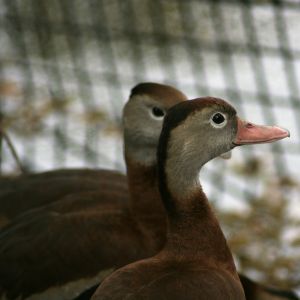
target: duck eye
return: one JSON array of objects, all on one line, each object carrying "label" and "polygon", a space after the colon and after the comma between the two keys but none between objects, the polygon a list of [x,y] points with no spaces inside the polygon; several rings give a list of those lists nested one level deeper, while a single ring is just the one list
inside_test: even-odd
[{"label": "duck eye", "polygon": [[225,117],[220,113],[217,113],[213,115],[212,120],[214,123],[219,124],[223,123],[225,121]]},{"label": "duck eye", "polygon": [[215,113],[211,118],[211,124],[212,126],[217,128],[221,128],[225,126],[227,122],[226,117],[225,115],[219,112]]},{"label": "duck eye", "polygon": [[163,110],[157,107],[153,107],[152,110],[152,115],[156,118],[160,118],[164,117],[165,113]]}]

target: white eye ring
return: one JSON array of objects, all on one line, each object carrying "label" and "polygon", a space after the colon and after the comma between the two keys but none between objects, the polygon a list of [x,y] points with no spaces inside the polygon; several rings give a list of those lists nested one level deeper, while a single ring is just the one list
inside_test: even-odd
[{"label": "white eye ring", "polygon": [[210,119],[210,124],[215,128],[222,128],[226,126],[227,122],[227,116],[224,114],[220,112],[217,112],[213,114]]},{"label": "white eye ring", "polygon": [[165,115],[165,111],[162,109],[156,106],[155,106],[150,109],[150,115],[153,119],[158,120],[163,120],[163,119]]}]

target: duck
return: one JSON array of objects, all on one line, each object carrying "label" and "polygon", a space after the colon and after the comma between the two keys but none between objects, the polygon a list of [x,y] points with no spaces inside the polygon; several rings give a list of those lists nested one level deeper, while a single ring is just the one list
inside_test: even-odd
[{"label": "duck", "polygon": [[157,154],[159,189],[167,215],[167,229],[166,242],[162,250],[152,257],[137,261],[119,269],[104,279],[91,299],[96,300],[140,299],[155,300],[200,299],[237,300],[246,299],[231,253],[219,224],[202,189],[198,175],[203,165],[212,159],[231,150],[237,146],[270,142],[274,142],[289,136],[289,131],[276,126],[260,126],[244,121],[238,117],[235,108],[223,99],[209,97],[205,97],[179,103],[170,109],[165,117],[159,141]]},{"label": "duck", "polygon": [[[140,256],[147,257],[148,253],[159,251],[165,242],[165,212],[162,206],[157,186],[156,157],[156,149],[164,115],[167,109],[178,101],[184,101],[188,98],[181,92],[173,87],[155,83],[141,83],[132,89],[128,102],[124,109],[124,152],[127,165],[128,178],[116,171],[107,170],[75,169],[60,169],[8,179],[12,184],[17,186],[15,193],[20,195],[18,199],[23,203],[27,200],[32,201],[30,197],[35,197],[38,206],[21,214],[0,234],[0,275],[2,268],[6,286],[2,288],[2,293],[7,295],[11,299],[18,297],[25,298],[36,295],[49,298],[51,293],[53,299],[70,299],[75,295],[82,292],[76,299],[90,299],[106,271],[101,269],[97,277],[93,275],[98,265],[90,270],[81,271],[78,267],[78,273],[71,275],[62,270],[59,280],[54,279],[55,266],[50,266],[49,261],[56,261],[55,254],[63,257],[67,251],[72,254],[72,246],[63,248],[62,239],[57,243],[57,237],[64,233],[67,245],[81,245],[80,236],[86,236],[87,245],[94,243],[90,248],[95,254],[100,244],[88,237],[88,230],[95,231],[98,225],[94,218],[101,215],[98,211],[119,211],[130,210],[142,223],[146,215],[156,215],[152,219],[154,229],[149,238],[149,230],[147,230],[150,251]],[[81,250],[70,257],[70,263],[78,258],[80,262],[87,260]],[[42,200],[47,204],[40,208],[39,197],[43,197],[43,189],[46,184],[47,200]],[[37,274],[50,273],[47,277],[42,277],[38,282],[33,267],[38,269]],[[80,189],[80,183],[92,180],[91,186],[86,186],[85,190]],[[31,257],[34,252],[33,265],[27,264],[25,258]],[[55,194],[55,190],[61,186],[65,188],[63,194]],[[39,249],[39,243],[43,244],[50,250],[46,253],[44,248]],[[140,195],[144,190],[148,196],[141,199]],[[124,258],[123,261],[126,265],[132,261],[128,258]],[[31,274],[26,276],[18,275],[24,273]],[[88,218],[93,210],[93,218]],[[110,270],[114,269],[116,265],[112,264]],[[130,187],[130,193],[127,186],[127,179]],[[147,229],[151,228],[152,224],[148,224]],[[11,197],[15,190],[11,189]],[[72,229],[72,221],[76,224]],[[5,268],[11,269],[10,274]],[[142,215],[134,213],[141,211]],[[65,233],[65,226],[68,226]]]},{"label": "duck", "polygon": [[[35,295],[39,299],[71,299],[94,283],[99,281],[110,272],[117,268],[139,259],[153,255],[159,251],[165,239],[165,223],[164,210],[158,193],[156,170],[156,150],[164,116],[168,108],[188,98],[184,94],[171,86],[153,83],[141,83],[133,88],[123,111],[124,137],[124,152],[127,168],[126,188],[115,183],[111,184],[110,179],[102,178],[107,184],[93,190],[90,186],[79,193],[76,187],[72,190],[72,185],[81,184],[84,176],[88,180],[93,177],[93,171],[88,171],[90,176],[81,175],[87,171],[71,171],[53,172],[29,177],[30,186],[26,187],[27,179],[21,184],[21,191],[27,191],[27,197],[32,192],[42,197],[52,189],[65,188],[66,182],[70,182],[70,189],[61,197],[51,195],[46,205],[35,206],[16,217],[0,231],[0,299],[2,295],[9,299],[24,299]],[[95,186],[99,178],[95,173]],[[33,187],[39,187],[37,193]]]},{"label": "duck", "polygon": [[[27,174],[23,174],[19,176],[0,176],[0,229],[9,224],[12,220],[30,209],[34,209],[62,199],[73,194],[95,191],[98,195],[102,190],[113,191],[117,189],[123,194],[128,194],[128,190],[127,177],[118,171],[112,170],[78,168],[76,169],[59,169],[39,173]],[[132,137],[135,139],[140,139],[140,149],[146,143],[145,139],[152,138],[151,133],[158,129],[157,124],[161,127],[161,121],[165,110],[164,103],[158,103],[158,106],[153,106],[153,102],[157,101],[157,99],[163,99],[167,106],[174,104],[179,100],[187,100],[187,97],[180,91],[172,87],[167,85],[149,82],[145,82],[137,85],[132,90],[131,101],[125,108],[124,119],[130,127],[130,122],[133,122],[131,129],[124,131],[127,138],[132,139],[130,131],[139,136]],[[138,117],[127,117],[130,114],[141,113],[145,117],[143,130],[134,129],[135,125],[140,126],[144,121]],[[142,104],[139,108],[139,101],[135,100],[144,94],[144,105],[149,105],[143,110]],[[114,197],[110,202],[117,202],[116,205],[120,205],[118,198]],[[129,151],[134,151],[130,141],[124,144],[131,148]],[[139,159],[150,159],[151,155],[147,158],[147,153]],[[151,144],[145,151],[151,152]]]}]

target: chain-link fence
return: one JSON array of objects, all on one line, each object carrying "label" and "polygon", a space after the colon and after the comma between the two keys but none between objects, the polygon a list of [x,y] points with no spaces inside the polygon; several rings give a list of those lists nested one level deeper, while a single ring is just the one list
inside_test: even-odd
[{"label": "chain-link fence", "polygon": [[[84,166],[124,169],[120,125],[122,107],[128,97],[130,89],[139,82],[150,81],[170,84],[180,89],[191,98],[206,95],[219,96],[230,101],[242,116],[254,122],[276,124],[291,129],[291,139],[268,145],[248,147],[236,150],[230,163],[216,160],[209,164],[202,175],[206,190],[218,206],[246,213],[271,199],[284,213],[273,220],[263,220],[258,213],[256,221],[266,227],[281,219],[284,223],[277,232],[283,239],[279,252],[269,254],[278,258],[285,250],[286,244],[293,235],[299,234],[299,224],[292,226],[291,219],[299,220],[299,215],[300,123],[298,119],[300,115],[300,1],[245,1],[145,0],[0,0],[0,75],[1,125],[7,130],[25,167],[29,170],[39,170],[57,167]],[[15,164],[6,143],[2,141],[1,167],[4,172],[15,171]],[[296,271],[290,275],[295,286],[300,279]],[[299,256],[299,241],[290,247]],[[243,248],[239,248],[239,241],[235,241],[242,261]],[[282,278],[282,269],[277,272],[272,278]],[[283,270],[290,269],[284,264]],[[240,229],[236,227],[235,236]]]}]

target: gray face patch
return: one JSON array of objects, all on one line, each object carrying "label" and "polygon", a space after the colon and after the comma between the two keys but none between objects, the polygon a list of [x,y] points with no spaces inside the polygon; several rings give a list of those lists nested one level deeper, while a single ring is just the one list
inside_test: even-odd
[{"label": "gray face patch", "polygon": [[232,146],[232,142],[235,136],[235,117],[229,118],[225,111],[221,113],[227,118],[225,127],[216,127],[211,125],[211,117],[219,108],[211,108],[206,108],[191,115],[181,124],[172,130],[168,146],[166,166],[166,170],[169,188],[177,198],[182,199],[188,197],[195,189],[199,184],[199,172],[201,168],[206,162],[231,150]]},{"label": "gray face patch", "polygon": [[164,117],[165,116],[156,116],[157,110],[164,112],[168,109],[163,101],[158,101],[153,99],[147,95],[138,95],[132,97],[125,106],[123,114],[123,119],[125,147],[126,154],[139,163],[145,165],[151,165],[156,164],[156,151]]}]

